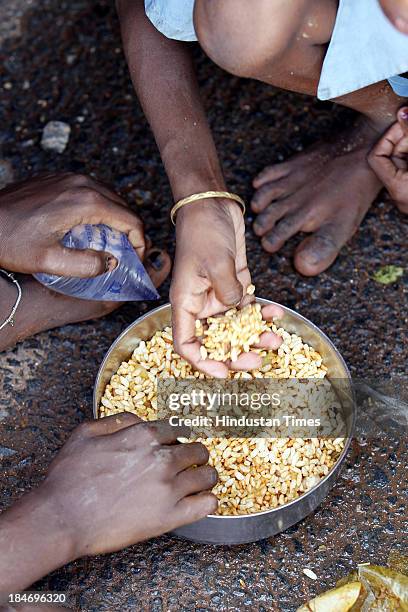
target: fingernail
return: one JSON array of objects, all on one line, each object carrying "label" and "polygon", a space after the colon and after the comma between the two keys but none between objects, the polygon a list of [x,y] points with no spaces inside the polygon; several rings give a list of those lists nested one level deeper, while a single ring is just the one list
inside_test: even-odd
[{"label": "fingernail", "polygon": [[105,259],[105,272],[109,272],[113,271],[116,267],[118,263],[116,258],[111,255],[108,255]]},{"label": "fingernail", "polygon": [[401,118],[405,120],[408,120],[408,108],[403,108],[405,109],[401,109],[400,114]]},{"label": "fingernail", "polygon": [[162,251],[158,249],[155,249],[150,252],[146,258],[149,263],[153,268],[154,270],[159,271],[163,268],[164,262]]}]

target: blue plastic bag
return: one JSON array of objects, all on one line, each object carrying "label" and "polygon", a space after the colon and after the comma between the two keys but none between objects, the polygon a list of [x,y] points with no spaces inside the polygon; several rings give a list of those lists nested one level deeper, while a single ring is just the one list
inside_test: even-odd
[{"label": "blue plastic bag", "polygon": [[62,243],[65,247],[82,250],[87,249],[107,252],[114,256],[118,262],[115,269],[93,278],[64,277],[40,273],[34,275],[39,282],[57,292],[74,297],[90,300],[111,301],[141,301],[158,299],[159,295],[139,258],[126,235],[105,225],[91,225],[87,224],[75,227],[64,236]]}]

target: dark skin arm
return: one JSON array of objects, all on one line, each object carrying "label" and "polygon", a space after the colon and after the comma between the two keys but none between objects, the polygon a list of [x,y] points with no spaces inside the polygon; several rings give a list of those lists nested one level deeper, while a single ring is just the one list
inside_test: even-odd
[{"label": "dark skin arm", "polygon": [[178,444],[177,437],[188,435],[184,428],[171,427],[167,422],[143,423],[132,414],[127,413],[84,424],[76,430],[51,464],[46,478],[39,488],[28,494],[0,516],[0,594],[21,590],[55,569],[82,556],[101,554],[118,550],[197,520],[215,512],[217,505],[216,497],[207,491],[217,482],[216,470],[207,465],[208,452],[200,443]]},{"label": "dark skin arm", "polygon": [[[215,147],[202,104],[188,44],[168,39],[155,29],[145,14],[143,0],[117,0],[117,6],[121,25],[123,41],[132,80],[144,111],[154,134],[169,178],[175,202],[191,194],[211,190],[227,190]],[[228,373],[228,365],[219,362],[201,359],[198,342],[195,337],[195,320],[225,311],[230,306],[239,303],[251,281],[246,258],[245,229],[242,213],[238,205],[231,200],[209,199],[183,207],[178,213],[176,220],[176,255],[170,297],[173,309],[174,344],[177,352],[197,368],[215,377],[225,377]],[[247,354],[232,365],[236,369],[246,369],[259,366],[259,355]],[[276,338],[265,338],[266,346],[276,346]]]},{"label": "dark skin arm", "polygon": [[132,80],[137,94],[146,116],[152,128],[172,188],[174,199],[178,200],[192,193],[209,190],[225,190],[225,184],[214,143],[202,105],[190,50],[190,45],[167,38],[157,31],[145,14],[144,0],[118,0],[116,4],[120,20],[124,47]]}]

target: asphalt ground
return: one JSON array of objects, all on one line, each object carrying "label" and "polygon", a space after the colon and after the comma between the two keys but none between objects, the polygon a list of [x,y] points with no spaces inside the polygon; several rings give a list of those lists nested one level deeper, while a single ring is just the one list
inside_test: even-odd
[{"label": "asphalt ground", "polygon": [[[67,591],[78,610],[106,611],[276,610],[289,612],[306,599],[331,586],[359,562],[370,561],[385,565],[390,547],[403,550],[406,544],[407,460],[406,435],[390,437],[386,432],[379,440],[355,440],[340,479],[323,504],[305,520],[280,535],[260,542],[235,547],[199,545],[164,536],[111,555],[79,560],[43,579],[35,588]],[[41,171],[69,170],[94,174],[112,183],[143,218],[148,232],[156,244],[174,253],[174,233],[168,218],[171,196],[155,143],[134,95],[122,52],[117,20],[111,2],[41,0],[10,2],[0,1],[0,157],[17,180]],[[247,216],[248,260],[259,295],[291,306],[319,326],[337,346],[355,377],[403,380],[407,362],[407,274],[388,286],[375,283],[371,275],[384,264],[407,266],[407,221],[384,195],[372,207],[363,224],[332,267],[317,278],[304,278],[295,272],[290,258],[299,236],[289,242],[277,256],[266,255],[251,230],[251,214]],[[100,321],[69,326],[36,336],[0,356],[0,507],[4,508],[40,482],[52,457],[76,425],[91,416],[92,388],[100,362],[111,343],[126,326],[153,305],[132,303]],[[251,195],[251,178],[268,163],[286,158],[314,142],[350,125],[354,114],[314,100],[227,75],[196,51],[197,66],[204,98],[229,186],[247,198]],[[70,144],[62,155],[42,150],[40,144],[42,129],[49,120],[63,120],[71,126]],[[312,568],[319,578],[315,582],[303,575],[303,567]],[[168,300],[168,283],[160,289],[162,304]]]}]

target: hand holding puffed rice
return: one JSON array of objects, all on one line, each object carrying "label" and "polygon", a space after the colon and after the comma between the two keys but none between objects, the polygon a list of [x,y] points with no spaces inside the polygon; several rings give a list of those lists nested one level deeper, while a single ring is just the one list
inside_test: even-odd
[{"label": "hand holding puffed rice", "polygon": [[[226,378],[230,370],[241,371],[253,370],[259,368],[262,362],[261,356],[251,350],[261,348],[270,350],[278,349],[282,341],[267,325],[267,321],[280,317],[284,313],[279,306],[269,305],[263,308],[258,304],[248,302],[255,291],[254,285],[248,284],[246,294],[241,301],[242,309],[232,308],[223,313],[220,309],[213,314],[206,314],[206,309],[196,314],[194,334],[176,351],[198,370],[217,378]],[[176,311],[173,316],[174,340],[175,346],[180,346],[180,338],[177,339],[177,328],[182,331],[183,323]],[[190,313],[190,325],[192,325],[192,318]]]},{"label": "hand holding puffed rice", "polygon": [[219,378],[225,378],[229,370],[226,365],[216,361],[203,359],[200,354],[200,344],[195,335],[195,319],[202,319],[224,312],[241,301],[244,294],[244,288],[250,284],[250,274],[247,263],[245,239],[245,227],[242,212],[239,206],[230,200],[208,200],[182,208],[177,215],[176,230],[176,251],[170,295],[175,348],[179,355],[199,370],[208,375]]},{"label": "hand holding puffed rice", "polygon": [[[257,348],[261,347],[271,349],[280,347],[281,340],[272,333],[264,317],[268,311],[262,312],[261,304],[251,303],[239,310],[235,308],[228,310],[225,314],[214,317],[210,317],[204,322],[196,319],[196,335],[201,341],[200,354],[203,359],[212,359],[218,361],[232,363],[232,369],[241,369],[245,360],[245,369],[252,369],[260,366],[260,362],[255,364],[254,355],[248,356],[253,362],[253,367],[248,367],[249,359],[243,355],[250,353],[252,347]],[[276,315],[276,307],[268,307],[272,317]],[[233,367],[239,363],[241,367]]]}]

